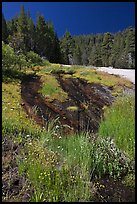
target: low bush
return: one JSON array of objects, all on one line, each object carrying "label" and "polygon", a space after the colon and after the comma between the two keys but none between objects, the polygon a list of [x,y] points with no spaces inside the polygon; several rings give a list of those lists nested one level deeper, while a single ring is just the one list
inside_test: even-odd
[{"label": "low bush", "polygon": [[107,139],[97,138],[97,139],[91,146],[91,178],[100,178],[106,175],[108,175],[115,178],[119,178],[125,174],[130,170],[130,161],[128,157],[118,148],[113,140],[109,137]]},{"label": "low bush", "polygon": [[32,51],[28,52],[26,55],[26,59],[30,67],[31,66],[42,65],[43,61],[41,57],[37,54]]},{"label": "low bush", "polygon": [[15,54],[13,48],[12,48],[8,45],[3,42],[2,43],[2,70],[4,71],[8,69],[16,69],[17,59]]}]

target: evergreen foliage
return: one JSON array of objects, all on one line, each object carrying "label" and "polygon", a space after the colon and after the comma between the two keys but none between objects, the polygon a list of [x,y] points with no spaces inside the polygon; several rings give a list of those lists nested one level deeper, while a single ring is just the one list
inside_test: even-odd
[{"label": "evergreen foliage", "polygon": [[7,28],[7,24],[3,14],[2,15],[2,41],[7,42],[8,32]]},{"label": "evergreen foliage", "polygon": [[27,55],[27,53],[31,51],[36,53],[45,59],[49,60],[50,62],[54,62],[59,63],[60,61],[61,56],[60,51],[60,46],[58,37],[54,30],[54,28],[51,22],[46,22],[43,15],[38,14],[37,18],[36,25],[34,24],[30,15],[30,11],[26,12],[25,13],[24,6],[21,6],[21,8],[19,16],[15,16],[12,20],[6,22],[3,14],[2,19],[2,39],[4,42],[9,44],[14,50],[17,55],[19,54],[23,54]]},{"label": "evergreen foliage", "polygon": [[103,34],[90,35],[86,35],[74,36],[73,39],[75,40],[75,44],[80,47],[79,48],[81,53],[81,65],[105,66],[111,66],[115,68],[135,68],[135,29],[131,27],[128,28],[120,32],[118,32],[114,34],[108,32]]},{"label": "evergreen foliage", "polygon": [[37,17],[36,26],[33,22],[29,11],[25,12],[23,5],[20,10],[20,14],[15,16],[12,20],[6,21],[2,13],[2,38],[3,42],[8,43],[14,50],[16,54],[25,54],[31,51],[36,53],[45,59],[51,62],[56,63],[79,65],[107,66],[111,66],[117,68],[135,68],[135,28],[130,27],[122,31],[113,34],[108,32],[103,34],[71,36],[71,32],[66,31],[64,35],[61,39],[58,39],[57,33],[54,30],[53,22],[45,21],[44,16],[38,14]]}]

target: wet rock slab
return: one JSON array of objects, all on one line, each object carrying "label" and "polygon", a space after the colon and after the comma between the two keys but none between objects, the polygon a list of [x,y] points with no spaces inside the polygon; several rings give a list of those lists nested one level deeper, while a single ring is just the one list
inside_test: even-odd
[{"label": "wet rock slab", "polygon": [[[65,102],[61,102],[58,100],[54,100],[50,102],[39,93],[38,92],[42,84],[39,77],[30,76],[29,80],[25,78],[22,82],[21,91],[21,95],[24,102],[24,108],[28,115],[33,118],[36,122],[42,126],[47,126],[48,123],[52,121],[59,116],[60,123],[63,125],[67,125],[71,127],[75,131],[83,131],[85,130],[91,132],[96,132],[98,128],[101,117],[103,113],[103,107],[111,105],[114,99],[114,98],[111,94],[111,90],[107,87],[103,85],[94,83],[90,84],[85,80],[77,78],[68,78],[64,79],[64,78],[56,74],[56,79],[57,79],[61,87],[64,91],[68,93],[68,98]],[[67,108],[70,106],[76,106],[78,109],[78,111],[71,111]],[[37,110],[37,114],[34,114],[33,108],[34,106],[38,108]]]}]

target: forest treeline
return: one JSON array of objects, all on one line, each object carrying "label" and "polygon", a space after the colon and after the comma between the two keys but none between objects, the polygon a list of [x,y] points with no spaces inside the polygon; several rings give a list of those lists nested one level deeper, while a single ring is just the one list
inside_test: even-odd
[{"label": "forest treeline", "polygon": [[48,60],[50,62],[54,63],[69,64],[80,65],[107,66],[111,66],[117,68],[135,68],[135,28],[129,27],[126,29],[113,34],[108,32],[106,33],[86,35],[72,36],[70,32],[66,31],[63,37],[59,39],[53,25],[51,21],[45,21],[44,16],[39,14],[37,16],[36,24],[34,24],[29,11],[27,13],[22,5],[19,15],[17,15],[10,20],[6,21],[3,13],[2,16],[2,41],[15,51],[16,55],[24,54],[25,56],[29,53],[35,53],[44,59]]}]

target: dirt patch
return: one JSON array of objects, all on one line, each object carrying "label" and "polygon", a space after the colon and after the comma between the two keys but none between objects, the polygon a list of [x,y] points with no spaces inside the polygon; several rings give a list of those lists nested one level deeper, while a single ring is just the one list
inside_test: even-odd
[{"label": "dirt patch", "polygon": [[2,143],[2,201],[5,202],[28,202],[30,199],[30,189],[28,189],[28,184],[25,178],[24,177],[19,175],[17,161],[16,163],[16,158],[22,146],[14,144],[12,140],[8,137],[10,136],[7,136],[3,138]]},{"label": "dirt patch", "polygon": [[96,191],[94,199],[95,202],[135,202],[135,190],[126,186],[120,182],[122,181],[120,180],[115,180],[106,176],[106,177],[101,179],[96,182]]},{"label": "dirt patch", "polygon": [[[86,81],[78,78],[69,78],[65,79],[59,75],[55,75],[60,85],[64,91],[68,93],[68,98],[65,102],[61,102],[58,100],[54,100],[51,102],[49,102],[47,97],[43,97],[38,91],[42,84],[39,76],[29,75],[22,80],[21,89],[21,95],[24,102],[24,108],[28,115],[32,118],[39,124],[42,126],[48,126],[48,123],[58,117],[62,125],[67,125],[75,131],[84,131],[86,130],[92,132],[96,132],[98,128],[101,117],[103,113],[103,109],[102,109],[104,105],[110,105],[115,98],[111,95],[111,90],[104,86],[99,84],[90,84]],[[71,111],[67,109],[71,106],[77,106],[77,111]]]}]

